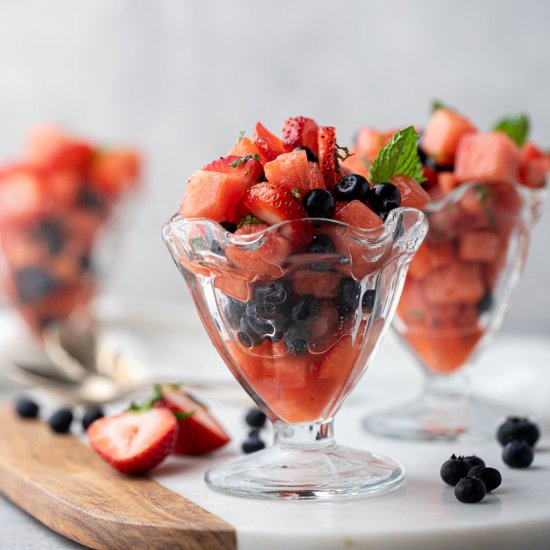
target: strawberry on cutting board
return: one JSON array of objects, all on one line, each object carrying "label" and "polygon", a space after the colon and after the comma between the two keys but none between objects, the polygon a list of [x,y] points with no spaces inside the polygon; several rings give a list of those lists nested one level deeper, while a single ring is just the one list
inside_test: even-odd
[{"label": "strawberry on cutting board", "polygon": [[145,409],[137,407],[116,415],[99,419],[92,423],[87,431],[87,436],[91,446],[104,460],[122,473],[131,474],[142,474],[160,464],[173,450],[178,431],[178,423],[176,417],[170,410],[163,408],[151,408]]},{"label": "strawberry on cutting board", "polygon": [[229,436],[207,408],[182,389],[179,385],[169,384],[163,384],[156,387],[161,399],[158,404],[171,410],[174,415],[178,417],[177,423],[179,428],[174,450],[176,454],[193,456],[206,454],[223,446],[231,440]]}]

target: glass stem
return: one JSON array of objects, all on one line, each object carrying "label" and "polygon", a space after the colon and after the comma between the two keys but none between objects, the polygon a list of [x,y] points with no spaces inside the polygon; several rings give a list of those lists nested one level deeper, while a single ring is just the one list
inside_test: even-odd
[{"label": "glass stem", "polygon": [[333,428],[333,419],[309,423],[289,424],[279,421],[274,422],[274,444],[280,447],[286,448],[307,449],[317,449],[329,447],[335,445]]},{"label": "glass stem", "polygon": [[440,400],[448,402],[459,401],[466,401],[470,399],[471,389],[470,378],[465,369],[461,369],[459,372],[444,376],[442,375],[428,374],[425,378],[425,384],[424,389],[425,397],[429,399]]}]

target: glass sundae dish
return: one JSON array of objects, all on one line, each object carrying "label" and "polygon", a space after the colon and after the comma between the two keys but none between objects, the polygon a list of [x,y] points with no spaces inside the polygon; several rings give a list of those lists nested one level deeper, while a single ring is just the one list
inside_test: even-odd
[{"label": "glass sundae dish", "polygon": [[434,112],[422,139],[427,190],[434,200],[424,208],[430,227],[426,240],[411,263],[393,327],[413,353],[425,373],[424,390],[416,399],[371,413],[365,420],[365,427],[373,433],[407,439],[475,439],[493,436],[496,424],[508,411],[486,398],[478,397],[470,391],[470,365],[488,344],[503,321],[512,290],[521,276],[528,250],[530,234],[538,218],[545,193],[544,186],[550,163],[550,158],[519,134],[521,126],[525,134],[528,127],[524,117],[505,119],[491,132],[478,132],[466,118],[445,107]]},{"label": "glass sundae dish", "polygon": [[32,332],[39,338],[45,328],[53,323],[90,323],[90,304],[98,288],[97,254],[105,235],[113,231],[112,222],[123,198],[136,188],[139,172],[139,157],[134,151],[125,149],[102,150],[88,142],[75,139],[52,127],[40,127],[31,132],[27,153],[21,163],[0,167],[0,280],[3,294],[9,304],[19,312]]},{"label": "glass sundae dish", "polygon": [[[418,209],[388,203],[376,213],[374,200],[368,202],[369,184],[336,165],[334,128],[317,126],[311,119],[298,118],[285,121],[285,130],[293,123],[300,127],[293,140],[277,138],[258,124],[254,141],[243,138],[228,154],[190,176],[180,211],[164,228],[163,237],[180,272],[186,280],[203,323],[213,343],[236,379],[273,422],[275,434],[274,446],[206,472],[206,483],[215,490],[239,496],[284,499],[334,498],[386,492],[398,486],[404,475],[402,466],[395,460],[371,452],[339,446],[333,438],[333,417],[364,372],[391,320],[410,261],[427,231],[424,215]],[[363,195],[353,195],[338,203],[350,181],[360,182]],[[290,178],[295,191],[280,183]]]}]

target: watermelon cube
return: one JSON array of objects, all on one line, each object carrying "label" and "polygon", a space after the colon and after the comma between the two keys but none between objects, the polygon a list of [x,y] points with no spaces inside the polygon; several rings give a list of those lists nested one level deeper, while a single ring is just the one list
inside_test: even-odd
[{"label": "watermelon cube", "polygon": [[518,182],[521,157],[520,150],[511,138],[500,132],[484,132],[465,136],[460,142],[456,153],[455,176],[458,182],[473,181],[493,181]]},{"label": "watermelon cube", "polygon": [[442,108],[435,111],[431,117],[423,134],[422,141],[422,147],[424,151],[441,162],[452,160],[456,153],[459,143],[463,137],[477,131],[467,118],[449,109]]},{"label": "watermelon cube", "polygon": [[247,186],[239,174],[224,173],[200,170],[192,174],[187,183],[179,212],[183,217],[192,218],[209,218],[217,222],[230,221],[237,221],[236,216],[237,207],[245,193]]},{"label": "watermelon cube", "polygon": [[492,231],[488,230],[475,230],[462,234],[459,241],[459,255],[460,259],[466,262],[491,262],[497,257],[500,244],[500,239],[498,235]]},{"label": "watermelon cube", "polygon": [[433,271],[422,280],[422,287],[424,295],[429,303],[439,305],[462,303],[472,304],[478,302],[485,295],[485,287],[481,265],[475,264],[470,264],[462,262],[454,262]]},{"label": "watermelon cube", "polygon": [[369,229],[381,226],[383,223],[382,219],[368,207],[359,200],[354,200],[349,202],[335,213],[334,219],[352,226]]},{"label": "watermelon cube", "polygon": [[[315,172],[311,168],[304,150],[294,152],[285,153],[278,156],[275,160],[268,162],[264,165],[265,176],[270,183],[277,184],[290,189],[298,189],[303,195],[312,188],[325,188],[321,172],[317,166],[317,170],[321,178],[315,178]],[[310,171],[312,176],[310,178]]]}]

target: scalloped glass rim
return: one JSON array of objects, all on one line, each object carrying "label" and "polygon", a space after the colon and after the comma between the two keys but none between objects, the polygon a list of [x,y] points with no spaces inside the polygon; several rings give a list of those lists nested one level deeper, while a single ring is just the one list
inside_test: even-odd
[{"label": "scalloped glass rim", "polygon": [[532,188],[518,182],[490,181],[469,181],[460,184],[441,199],[437,201],[432,201],[422,210],[428,213],[436,212],[444,208],[449,205],[459,201],[470,189],[474,189],[479,186],[493,186],[508,185],[515,190],[526,200],[534,201],[543,199],[547,193],[547,185],[550,180],[550,178],[547,178],[545,185],[538,188]]},{"label": "scalloped glass rim", "polygon": [[415,223],[427,223],[425,215],[420,209],[409,207],[400,207],[391,210],[385,222],[379,227],[367,229],[354,226],[330,218],[300,218],[277,223],[257,232],[242,236],[238,236],[228,231],[219,223],[208,218],[186,218],[178,214],[173,215],[163,227],[163,236],[165,240],[172,228],[181,224],[199,224],[210,225],[218,234],[222,234],[227,242],[235,246],[247,246],[260,240],[271,233],[275,233],[294,224],[305,223],[321,223],[347,229],[358,239],[366,241],[371,244],[377,244],[393,237],[400,221],[405,215],[412,214],[416,215],[417,219]]}]

